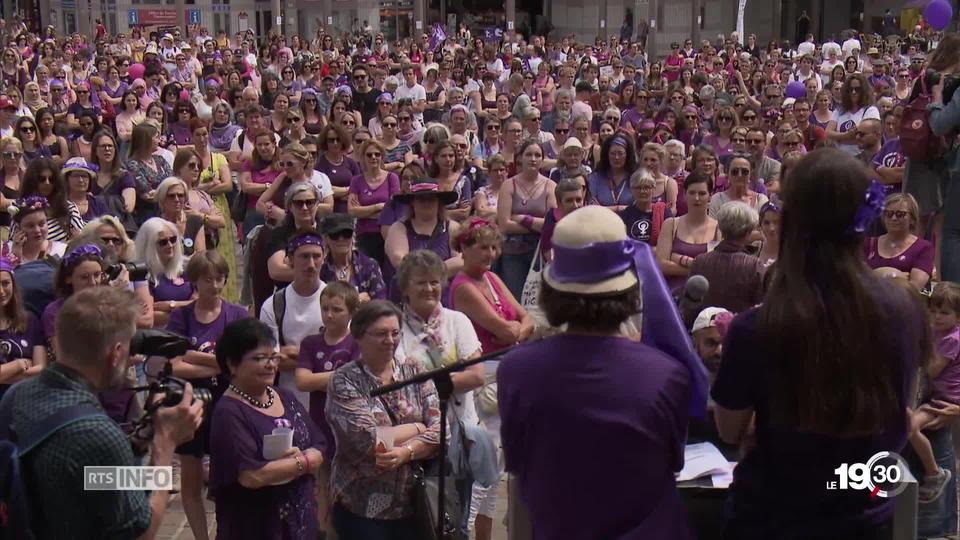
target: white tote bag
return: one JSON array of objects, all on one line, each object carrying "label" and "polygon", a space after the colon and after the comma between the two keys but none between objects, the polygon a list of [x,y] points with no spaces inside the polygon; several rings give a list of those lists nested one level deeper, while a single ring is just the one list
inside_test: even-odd
[{"label": "white tote bag", "polygon": [[523,287],[520,303],[531,316],[538,327],[550,327],[544,314],[539,305],[539,299],[541,284],[541,276],[543,268],[543,261],[539,242],[538,244]]}]

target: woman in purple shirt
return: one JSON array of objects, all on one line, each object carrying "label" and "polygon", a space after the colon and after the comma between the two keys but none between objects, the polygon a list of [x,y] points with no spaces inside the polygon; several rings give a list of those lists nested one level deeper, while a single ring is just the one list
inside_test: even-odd
[{"label": "woman in purple shirt", "polygon": [[171,313],[176,309],[187,305],[194,300],[193,287],[183,274],[184,259],[182,243],[178,238],[179,232],[175,224],[160,218],[151,218],[140,227],[135,242],[135,260],[143,261],[149,269],[148,281],[150,293],[153,299],[153,327],[162,327],[167,324]]},{"label": "woman in purple shirt", "polygon": [[320,152],[314,168],[329,177],[334,191],[334,213],[346,213],[348,204],[348,193],[353,177],[361,174],[360,166],[351,158],[345,155],[351,143],[349,135],[339,125],[329,124],[320,130],[317,146]]},{"label": "woman in purple shirt", "polygon": [[[215,348],[227,325],[233,321],[250,317],[247,310],[241,306],[229,303],[221,298],[229,272],[229,265],[217,251],[209,250],[198,253],[190,259],[186,269],[187,278],[197,291],[197,299],[192,303],[178,308],[171,313],[166,329],[186,337],[190,342],[190,349],[172,365],[174,374],[190,381],[194,388],[206,388],[212,392],[215,402],[226,389],[220,370],[216,365]],[[210,417],[206,415],[193,440],[177,447],[176,452],[180,457],[181,467],[181,493],[185,514],[195,537],[204,538],[208,530],[202,495],[203,481],[202,458],[209,453],[209,439]]]},{"label": "woman in purple shirt", "polygon": [[384,150],[382,144],[372,139],[363,143],[359,148],[359,155],[363,161],[363,173],[353,177],[350,183],[347,210],[348,214],[357,218],[357,245],[359,250],[382,265],[385,259],[384,244],[385,240],[380,231],[379,222],[380,213],[394,194],[400,193],[399,178],[396,174],[383,169],[383,159]]},{"label": "woman in purple shirt", "polygon": [[897,193],[886,197],[882,219],[887,232],[881,236],[869,239],[865,246],[867,264],[878,274],[884,277],[906,279],[919,290],[925,287],[933,273],[935,252],[933,244],[917,236],[914,231],[919,221],[919,212],[917,203],[911,194]]},{"label": "woman in purple shirt", "polygon": [[[861,162],[837,149],[819,149],[804,156],[785,185],[780,254],[763,305],[740,314],[732,323],[724,343],[721,363],[713,385],[714,414],[720,437],[729,444],[747,443],[748,449],[736,468],[728,502],[724,538],[746,540],[780,538],[890,538],[894,501],[863,490],[826,490],[826,483],[837,480],[836,468],[843,463],[865,463],[880,451],[901,452],[908,432],[907,407],[913,402],[912,375],[929,358],[931,341],[924,313],[904,289],[872,274],[862,262],[861,235],[882,211],[882,185],[869,181]],[[879,328],[896,328],[897,332],[873,332]]]}]

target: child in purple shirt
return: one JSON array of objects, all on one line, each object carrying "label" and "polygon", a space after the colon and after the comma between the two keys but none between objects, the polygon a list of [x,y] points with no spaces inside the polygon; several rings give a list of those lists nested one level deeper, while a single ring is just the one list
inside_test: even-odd
[{"label": "child in purple shirt", "polygon": [[935,352],[934,359],[927,368],[929,386],[924,403],[910,414],[911,422],[910,442],[924,466],[925,474],[918,496],[922,502],[929,502],[938,498],[949,483],[952,472],[937,465],[929,439],[921,432],[938,416],[936,407],[930,405],[931,401],[935,405],[944,406],[943,402],[960,403],[960,363],[957,358],[960,354],[960,285],[950,282],[940,282],[934,290],[929,302],[934,338]]},{"label": "child in purple shirt", "polygon": [[359,294],[353,286],[343,281],[327,283],[320,296],[321,317],[323,325],[318,334],[309,335],[301,341],[295,374],[298,390],[310,392],[310,414],[328,444],[320,471],[321,480],[317,483],[319,512],[322,530],[331,530],[331,524],[327,522],[331,503],[329,492],[331,465],[336,451],[334,434],[325,417],[326,391],[335,371],[340,367],[351,362],[359,356],[359,350],[350,333],[349,322],[359,306]]}]

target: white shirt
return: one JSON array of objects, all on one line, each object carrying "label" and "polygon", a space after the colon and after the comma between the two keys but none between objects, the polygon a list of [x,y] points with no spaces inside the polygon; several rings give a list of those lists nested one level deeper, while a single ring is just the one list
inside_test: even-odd
[{"label": "white shirt", "polygon": [[841,49],[844,57],[845,58],[852,55],[853,49],[863,50],[860,41],[854,38],[851,38],[843,42]]},{"label": "white shirt", "polygon": [[[836,128],[838,132],[843,133],[853,130],[865,119],[873,119],[880,120],[880,116],[878,108],[872,105],[853,112],[841,112],[839,108],[834,110],[831,117],[831,121],[836,123]],[[841,143],[836,146],[840,149],[852,155],[857,155],[860,151],[858,144]]]},{"label": "white shirt", "polygon": [[[286,303],[282,322],[285,344],[279,344],[279,332],[273,305],[273,294],[266,300],[260,309],[260,320],[270,328],[279,345],[291,345],[298,346],[306,336],[317,333],[319,329],[323,326],[319,299],[325,283],[321,281],[320,285],[314,293],[306,297],[299,295],[291,284],[283,289]],[[293,371],[281,371],[279,377],[279,386],[293,390],[304,406],[309,410],[309,392],[301,392],[296,389]]]},{"label": "white shirt", "polygon": [[816,47],[815,43],[809,41],[805,41],[797,46],[797,53],[801,55],[814,55]]},{"label": "white shirt", "polygon": [[309,181],[317,188],[320,194],[320,198],[323,199],[329,196],[333,196],[332,182],[327,175],[317,170],[312,170],[313,174]]},{"label": "white shirt", "polygon": [[[394,96],[395,100],[405,99],[410,98],[414,104],[421,101],[426,101],[426,93],[424,87],[421,85],[416,83],[412,86],[408,86],[405,82],[397,88],[396,95]],[[421,126],[423,122],[423,114],[420,112],[414,112],[414,118]]]},{"label": "white shirt", "polygon": [[[246,137],[245,130],[241,129],[237,134],[232,143],[229,152],[239,152],[243,160],[244,159],[252,159],[252,153],[255,148],[255,144],[254,141],[248,139],[243,142],[242,149],[240,143],[241,137]],[[276,144],[279,144],[280,138],[276,133],[273,133],[274,139]]]},{"label": "white shirt", "polygon": [[[466,315],[460,312],[442,308],[441,334],[443,341],[443,349],[440,360],[441,365],[434,365],[427,353],[427,346],[417,339],[416,335],[406,321],[402,321],[400,342],[394,356],[399,360],[415,357],[426,371],[470,357],[475,353],[480,352],[482,348],[472,323]],[[479,423],[472,391],[463,393],[455,393],[450,403],[450,411],[465,422]]]},{"label": "white shirt", "polygon": [[817,91],[822,90],[822,81],[821,76],[812,69],[810,73],[806,75],[803,74],[798,71],[792,74],[791,73],[790,81],[797,81],[805,83],[807,79],[812,78],[816,79],[817,85]]}]

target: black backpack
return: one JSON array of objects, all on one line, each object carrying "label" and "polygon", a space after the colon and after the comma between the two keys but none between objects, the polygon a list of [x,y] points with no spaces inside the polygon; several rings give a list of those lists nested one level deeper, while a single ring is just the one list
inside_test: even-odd
[{"label": "black backpack", "polygon": [[21,471],[22,458],[62,428],[81,420],[105,414],[103,410],[92,404],[81,404],[60,409],[20,434],[16,433],[12,428],[13,408],[16,391],[20,384],[10,387],[0,402],[0,539],[32,540],[36,537],[31,526],[27,485]]}]

